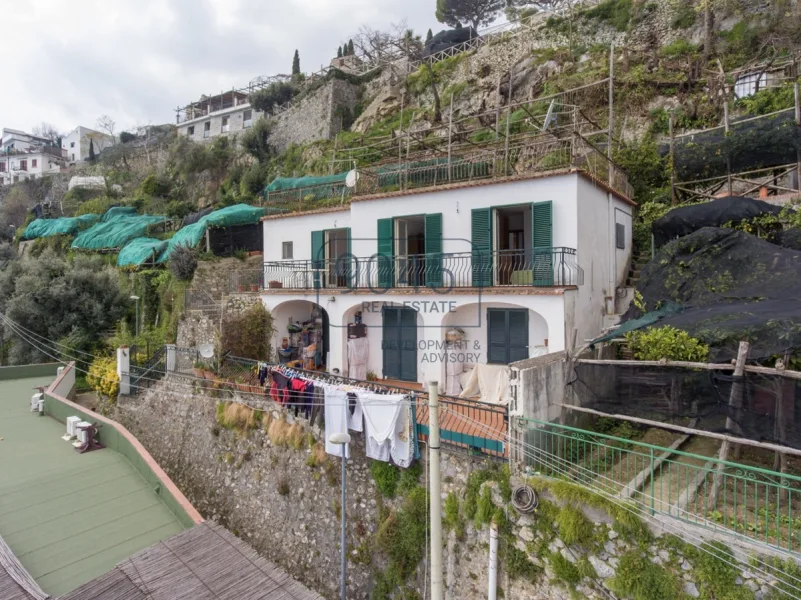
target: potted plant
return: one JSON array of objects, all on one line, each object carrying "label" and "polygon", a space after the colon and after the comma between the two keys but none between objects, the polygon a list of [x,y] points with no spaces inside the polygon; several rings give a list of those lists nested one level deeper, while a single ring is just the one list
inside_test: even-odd
[{"label": "potted plant", "polygon": [[237,291],[241,293],[246,292],[246,287],[244,284],[240,284],[238,285],[237,286]]},{"label": "potted plant", "polygon": [[282,282],[276,281],[270,281],[268,285],[270,289],[278,289],[283,288],[283,286]]},{"label": "potted plant", "polygon": [[259,284],[251,284],[250,287],[250,291],[253,292],[259,292],[260,287]]}]

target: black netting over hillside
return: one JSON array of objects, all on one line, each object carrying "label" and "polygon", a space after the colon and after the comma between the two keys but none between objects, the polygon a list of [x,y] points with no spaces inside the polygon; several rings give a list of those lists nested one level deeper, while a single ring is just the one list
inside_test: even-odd
[{"label": "black netting over hillside", "polygon": [[793,111],[787,111],[774,116],[738,123],[731,123],[729,135],[721,128],[688,136],[677,138],[675,145],[675,163],[676,173],[680,180],[685,181],[725,175],[727,171],[727,159],[731,161],[731,172],[733,173],[793,163],[796,161],[796,152],[801,144],[801,129],[795,124]]},{"label": "black netting over hillside", "polygon": [[801,251],[801,229],[793,228],[789,228],[776,233],[774,242],[778,245],[785,248]]},{"label": "black netting over hillside", "polygon": [[183,221],[183,225],[184,227],[198,222],[201,219],[211,213],[216,209],[214,207],[210,207],[200,211],[190,214],[185,217]]},{"label": "black netting over hillside", "polygon": [[[667,244],[644,269],[638,286],[647,310],[656,310],[670,301],[684,308],[680,313],[670,315],[659,321],[656,326],[670,325],[686,331],[710,345],[710,360],[727,360],[736,357],[739,340],[751,342],[751,358],[763,360],[801,351],[801,252],[780,247],[740,231],[718,228],[705,228]],[[624,317],[624,321],[642,316],[642,312],[632,305]]]},{"label": "black netting over hillside", "polygon": [[746,197],[736,196],[730,196],[708,202],[675,208],[670,211],[663,217],[655,221],[652,226],[655,246],[660,247],[672,239],[687,235],[704,227],[720,227],[728,223],[739,223],[744,220],[750,220],[765,214],[780,215],[782,208],[762,201]]},{"label": "black netting over hillside", "polygon": [[[622,415],[687,426],[694,419],[698,420],[693,428],[709,432],[724,433],[757,441],[776,443],[801,449],[801,412],[797,398],[801,400],[801,381],[776,376],[746,373],[745,377],[735,380],[731,373],[660,367],[627,366],[577,363],[571,387],[577,404],[606,413]],[[731,418],[732,427],[727,430],[727,418]],[[733,388],[735,403],[730,404]]]}]

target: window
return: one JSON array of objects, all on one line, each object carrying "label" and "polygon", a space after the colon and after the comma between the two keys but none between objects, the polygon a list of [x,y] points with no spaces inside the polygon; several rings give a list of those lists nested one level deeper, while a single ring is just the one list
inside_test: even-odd
[{"label": "window", "polygon": [[204,124],[204,132],[203,137],[206,138],[210,137],[211,123],[212,122],[208,121]]},{"label": "window", "polygon": [[191,126],[187,128],[187,136],[194,136],[195,131],[195,127],[193,126]]},{"label": "window", "polygon": [[222,118],[222,123],[221,130],[223,133],[228,132],[230,128],[229,121],[229,116],[228,118],[227,116]]},{"label": "window", "polygon": [[75,153],[72,153],[72,157],[71,159],[74,163],[75,159]]},{"label": "window", "polygon": [[616,248],[621,250],[625,250],[626,246],[625,233],[625,224],[616,223]]},{"label": "window", "polygon": [[283,242],[282,245],[282,259],[293,259],[293,241]]},{"label": "window", "polygon": [[75,142],[71,142],[70,144],[70,148],[74,148],[75,146]]},{"label": "window", "polygon": [[25,171],[27,171],[27,160],[20,160],[19,165],[20,170]]},{"label": "window", "polygon": [[32,168],[37,168],[38,163],[38,159],[32,159]]},{"label": "window", "polygon": [[0,172],[6,172],[6,163],[4,162],[0,162]]},{"label": "window", "polygon": [[252,125],[252,110],[247,110],[243,112],[243,128],[250,128]]}]

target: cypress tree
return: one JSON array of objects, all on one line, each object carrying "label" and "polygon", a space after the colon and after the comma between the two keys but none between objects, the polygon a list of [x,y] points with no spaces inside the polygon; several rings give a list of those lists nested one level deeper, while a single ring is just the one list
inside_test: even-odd
[{"label": "cypress tree", "polygon": [[294,55],[292,65],[292,75],[300,75],[300,64],[299,53],[296,48]]},{"label": "cypress tree", "polygon": [[337,54],[337,58],[342,58],[343,56],[343,52],[342,47],[341,45],[338,49]]},{"label": "cypress tree", "polygon": [[353,55],[355,54],[353,41],[354,40],[350,39],[347,46],[347,54],[349,55]]},{"label": "cypress tree", "polygon": [[90,162],[95,160],[96,157],[93,143],[93,139],[90,138],[90,142],[88,159]]},{"label": "cypress tree", "polygon": [[426,36],[426,43],[427,43],[433,38],[433,34],[431,29],[429,29]]}]

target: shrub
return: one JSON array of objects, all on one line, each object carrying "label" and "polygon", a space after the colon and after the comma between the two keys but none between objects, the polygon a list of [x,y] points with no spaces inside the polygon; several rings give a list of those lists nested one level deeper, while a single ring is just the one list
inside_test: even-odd
[{"label": "shrub", "polygon": [[428,519],[426,518],[427,498],[426,489],[419,487],[411,491],[399,509],[388,517],[380,526],[377,535],[378,549],[386,554],[390,562],[388,570],[396,575],[393,579],[401,584],[413,573],[426,551],[426,535],[428,528]]},{"label": "shrub", "polygon": [[117,374],[116,358],[106,358],[98,357],[92,363],[89,368],[86,378],[87,385],[97,392],[101,395],[111,399],[115,399],[119,392],[119,377]]},{"label": "shrub", "polygon": [[692,43],[683,38],[679,38],[661,49],[660,54],[664,57],[671,58],[675,58],[686,55],[691,55],[698,51],[698,47]]},{"label": "shrub", "polygon": [[572,587],[581,582],[581,574],[577,566],[572,563],[559,553],[550,553],[549,560],[556,578]]},{"label": "shrub", "polygon": [[703,362],[708,358],[709,347],[687,333],[670,326],[653,327],[642,330],[632,331],[626,334],[626,340],[636,360],[655,361],[663,359],[678,361]]},{"label": "shrub", "polygon": [[188,281],[192,279],[198,263],[196,252],[192,249],[182,245],[178,245],[172,252],[168,261],[168,267],[171,273],[179,280],[184,281]]},{"label": "shrub", "polygon": [[607,0],[588,10],[584,13],[586,17],[608,22],[612,26],[619,31],[627,31],[632,15],[632,0]]},{"label": "shrub", "polygon": [[191,206],[184,202],[175,200],[168,203],[165,208],[166,215],[172,218],[182,219],[189,214],[192,210]]},{"label": "shrub", "polygon": [[381,461],[373,460],[370,466],[370,471],[377,488],[383,497],[388,498],[394,498],[396,493],[401,474],[397,467]]},{"label": "shrub", "polygon": [[529,560],[526,553],[513,546],[507,547],[506,568],[511,579],[524,578],[529,581],[534,582],[539,576],[542,570]]},{"label": "shrub", "polygon": [[151,196],[164,197],[169,194],[171,187],[170,181],[165,177],[159,176],[155,174],[149,174],[142,182],[140,186],[141,193]]},{"label": "shrub", "polygon": [[637,218],[633,227],[633,242],[636,249],[641,252],[649,251],[651,246],[652,227],[654,222],[664,216],[673,208],[669,204],[653,201],[643,203],[638,207]]},{"label": "shrub", "polygon": [[290,83],[282,82],[275,82],[266,87],[256,91],[250,94],[249,99],[250,104],[255,110],[263,112],[270,112],[275,106],[282,105],[289,101],[296,95],[297,91]]},{"label": "shrub", "polygon": [[563,542],[569,546],[577,544],[584,544],[591,540],[593,536],[593,525],[579,509],[569,505],[567,505],[561,508],[556,518],[556,522],[559,528],[559,535]]},{"label": "shrub", "polygon": [[124,144],[133,141],[137,139],[137,136],[134,134],[126,131],[122,131],[120,134],[120,142]]},{"label": "shrub", "polygon": [[677,3],[671,24],[672,29],[687,29],[691,27],[695,24],[697,15],[694,7],[691,2],[685,0],[685,1]]},{"label": "shrub", "polygon": [[273,331],[272,322],[272,317],[263,304],[259,302],[240,314],[227,317],[223,323],[221,339],[222,348],[224,352],[229,352],[235,356],[257,360],[269,360],[271,355],[269,341]]},{"label": "shrub", "polygon": [[258,160],[263,162],[269,159],[273,153],[273,149],[269,143],[269,139],[271,131],[271,125],[267,119],[262,118],[256,120],[253,126],[244,133],[241,138],[242,147],[252,156]]}]

